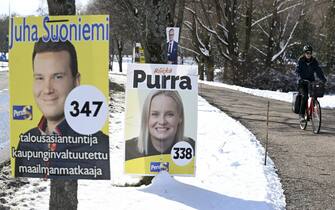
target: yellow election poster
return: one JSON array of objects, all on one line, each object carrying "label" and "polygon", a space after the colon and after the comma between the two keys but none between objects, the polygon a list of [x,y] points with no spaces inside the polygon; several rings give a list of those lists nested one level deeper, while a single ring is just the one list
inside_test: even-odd
[{"label": "yellow election poster", "polygon": [[75,179],[110,179],[109,150],[108,98],[109,94],[108,74],[109,28],[109,16],[103,15],[96,16],[57,16],[35,17],[15,17],[10,20],[10,33],[9,37],[10,61],[10,148],[12,175],[16,177],[23,177]]},{"label": "yellow election poster", "polygon": [[140,175],[154,175],[163,170],[167,171],[172,175],[195,176],[196,141],[197,135],[197,96],[198,92],[197,75],[197,69],[195,66],[179,65],[157,64],[133,64],[128,66],[127,80],[126,99],[125,134],[125,173]]}]

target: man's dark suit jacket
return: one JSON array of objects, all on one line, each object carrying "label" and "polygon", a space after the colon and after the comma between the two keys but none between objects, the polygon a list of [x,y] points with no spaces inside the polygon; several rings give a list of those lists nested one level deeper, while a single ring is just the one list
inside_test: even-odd
[{"label": "man's dark suit jacket", "polygon": [[173,41],[172,44],[172,52],[170,48],[169,50],[170,42],[167,43],[167,49],[168,61],[172,62],[172,64],[177,64],[178,56],[178,42]]}]

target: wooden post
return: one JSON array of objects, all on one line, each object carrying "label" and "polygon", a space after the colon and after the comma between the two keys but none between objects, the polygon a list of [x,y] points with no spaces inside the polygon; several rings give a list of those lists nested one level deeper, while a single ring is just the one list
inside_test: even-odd
[{"label": "wooden post", "polygon": [[268,100],[267,107],[267,113],[266,128],[266,137],[265,152],[265,156],[264,165],[268,164],[267,163],[267,159],[268,147],[268,135],[269,119],[269,109],[270,103]]}]

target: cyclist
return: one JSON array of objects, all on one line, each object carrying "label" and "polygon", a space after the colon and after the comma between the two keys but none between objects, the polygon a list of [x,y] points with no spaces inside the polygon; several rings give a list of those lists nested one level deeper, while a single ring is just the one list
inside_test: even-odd
[{"label": "cyclist", "polygon": [[307,45],[303,47],[303,54],[299,59],[296,71],[298,78],[298,90],[299,92],[302,96],[299,113],[300,118],[300,122],[305,120],[304,118],[306,105],[308,98],[308,82],[307,82],[303,80],[307,80],[311,82],[315,81],[314,73],[316,73],[317,77],[324,83],[327,81],[322,71],[316,58],[312,56],[313,48],[309,45]]}]

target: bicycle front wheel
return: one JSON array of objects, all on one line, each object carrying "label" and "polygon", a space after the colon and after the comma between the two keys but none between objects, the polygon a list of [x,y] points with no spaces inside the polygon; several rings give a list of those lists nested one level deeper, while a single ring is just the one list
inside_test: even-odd
[{"label": "bicycle front wheel", "polygon": [[[299,124],[301,129],[304,130],[306,129],[307,125],[307,121],[306,116],[305,119],[306,120],[302,120],[298,119],[300,120],[300,124]],[[308,114],[306,112],[306,115],[305,116]]]},{"label": "bicycle front wheel", "polygon": [[314,105],[313,110],[311,114],[311,118],[313,133],[317,134],[318,133],[319,133],[321,126],[321,108],[319,103],[318,100],[314,100]]}]

